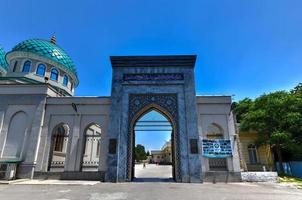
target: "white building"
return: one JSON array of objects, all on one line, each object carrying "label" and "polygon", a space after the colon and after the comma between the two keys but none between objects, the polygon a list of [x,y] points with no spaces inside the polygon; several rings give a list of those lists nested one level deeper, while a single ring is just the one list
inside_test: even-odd
[{"label": "white building", "polygon": [[[168,117],[173,127],[173,175],[175,180],[179,182],[200,182],[211,179],[214,175],[218,177],[226,177],[230,180],[240,180],[239,157],[237,147],[237,136],[231,111],[231,96],[195,96],[194,74],[195,56],[175,56],[111,57],[113,67],[112,96],[108,97],[73,97],[74,91],[79,82],[74,64],[64,50],[57,45],[54,36],[50,41],[37,39],[24,41],[16,45],[10,52],[6,53],[0,48],[0,96],[0,159],[2,163],[15,161],[19,163],[17,178],[30,178],[46,176],[57,176],[64,179],[87,179],[111,181],[131,181],[134,175],[132,160],[133,153],[131,135],[133,131],[132,126],[139,117],[148,111],[153,109]],[[221,156],[220,152],[216,152],[220,157],[206,157],[201,148],[204,139],[224,139],[231,143],[231,155]]]}]

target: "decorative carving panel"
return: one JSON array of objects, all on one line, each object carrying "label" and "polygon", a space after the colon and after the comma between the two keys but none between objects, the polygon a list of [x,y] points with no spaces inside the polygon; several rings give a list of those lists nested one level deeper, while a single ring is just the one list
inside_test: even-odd
[{"label": "decorative carving panel", "polygon": [[184,75],[181,73],[157,73],[153,74],[141,73],[139,74],[124,74],[123,76],[123,80],[126,81],[179,81],[184,80]]}]

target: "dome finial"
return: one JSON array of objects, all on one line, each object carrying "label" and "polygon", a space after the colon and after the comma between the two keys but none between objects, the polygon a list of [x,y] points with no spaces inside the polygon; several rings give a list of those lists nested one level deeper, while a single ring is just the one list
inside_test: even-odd
[{"label": "dome finial", "polygon": [[56,44],[56,37],[55,33],[54,33],[51,38],[50,42],[54,44]]}]

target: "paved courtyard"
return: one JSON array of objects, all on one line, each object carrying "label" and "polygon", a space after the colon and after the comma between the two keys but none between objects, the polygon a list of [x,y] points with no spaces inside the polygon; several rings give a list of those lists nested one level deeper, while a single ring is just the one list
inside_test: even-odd
[{"label": "paved courtyard", "polygon": [[208,183],[200,184],[166,183],[99,183],[91,182],[94,184],[81,184],[81,182],[72,185],[68,184],[68,181],[61,182],[61,184],[48,184],[47,180],[42,184],[34,184],[36,185],[22,183],[10,185],[0,185],[0,200],[18,200],[22,199],[35,200],[115,200],[192,200],[200,199],[209,200],[283,200],[298,200],[302,199],[302,190],[286,187],[279,184],[265,184],[245,183],[213,184]]},{"label": "paved courtyard", "polygon": [[135,167],[135,177],[134,181],[139,182],[168,182],[172,181],[172,166],[170,165],[162,165],[150,164],[146,164],[144,168],[142,164],[136,164]]}]

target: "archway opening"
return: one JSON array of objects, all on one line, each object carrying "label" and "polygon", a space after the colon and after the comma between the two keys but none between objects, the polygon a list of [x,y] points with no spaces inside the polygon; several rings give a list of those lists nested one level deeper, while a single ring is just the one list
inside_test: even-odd
[{"label": "archway opening", "polygon": [[52,135],[51,145],[50,154],[49,158],[48,171],[53,172],[63,172],[64,170],[66,157],[68,144],[69,130],[69,126],[66,124],[61,124],[57,125],[53,130]]},{"label": "archway opening", "polygon": [[143,182],[154,182],[169,181],[173,180],[174,161],[173,154],[174,150],[173,145],[173,126],[171,120],[164,113],[159,110],[155,109],[151,109],[141,115],[136,121],[134,125],[133,132],[134,143],[133,152],[133,159],[134,163],[133,174],[134,181]]},{"label": "archway opening", "polygon": [[84,140],[83,149],[82,159],[81,166],[81,170],[84,171],[98,171],[99,163],[100,151],[101,133],[101,129],[100,125],[93,123],[94,124],[90,124],[86,129],[85,128],[83,142]]},{"label": "archway opening", "polygon": [[[220,158],[216,157],[218,158],[208,158],[209,166],[209,170],[212,171],[227,171],[227,159],[225,158]],[[207,129],[207,138],[213,140],[217,140],[224,139],[224,135],[223,130],[220,126],[214,123],[213,123],[209,125]]]}]

